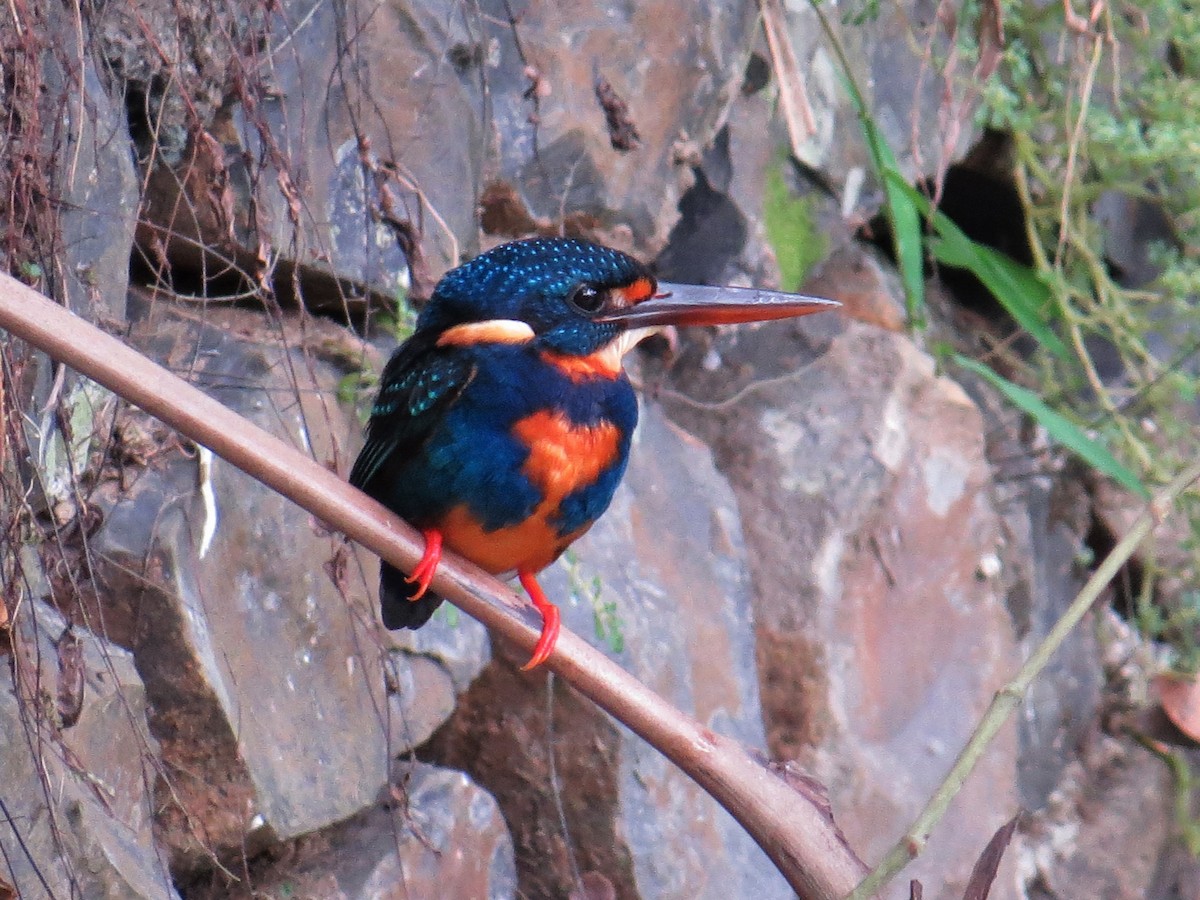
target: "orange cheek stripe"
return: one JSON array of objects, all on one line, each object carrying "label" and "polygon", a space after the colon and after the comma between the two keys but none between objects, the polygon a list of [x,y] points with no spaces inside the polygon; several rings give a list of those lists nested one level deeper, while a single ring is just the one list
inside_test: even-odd
[{"label": "orange cheek stripe", "polygon": [[647,278],[639,278],[631,284],[619,289],[625,301],[625,306],[631,306],[648,299],[653,295],[655,288],[653,281]]}]

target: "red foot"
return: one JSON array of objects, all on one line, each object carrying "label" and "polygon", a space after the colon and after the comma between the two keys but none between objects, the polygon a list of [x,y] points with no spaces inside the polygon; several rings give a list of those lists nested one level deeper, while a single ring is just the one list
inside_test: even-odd
[{"label": "red foot", "polygon": [[405,579],[408,584],[418,584],[417,590],[409,600],[414,601],[420,599],[426,592],[434,576],[441,559],[443,538],[441,532],[435,529],[430,529],[422,531],[425,541],[425,547],[423,555],[409,577]]},{"label": "red foot", "polygon": [[542,614],[543,620],[541,635],[534,649],[532,657],[526,665],[522,667],[522,671],[528,671],[544,663],[551,654],[558,638],[560,627],[560,614],[558,608],[547,600],[533,573],[526,571],[518,571],[519,580],[537,610]]}]

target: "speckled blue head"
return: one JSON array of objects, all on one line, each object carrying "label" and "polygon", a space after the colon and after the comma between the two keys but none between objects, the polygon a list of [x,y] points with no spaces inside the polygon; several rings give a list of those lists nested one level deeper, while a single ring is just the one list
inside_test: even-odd
[{"label": "speckled blue head", "polygon": [[646,267],[628,255],[612,249],[577,239],[543,238],[508,243],[487,252],[445,274],[417,321],[417,328],[439,331],[464,323],[508,318],[525,322],[534,329],[539,345],[564,353],[586,355],[609,343],[623,328],[617,324],[594,322],[585,310],[569,302],[581,286],[589,285],[601,291],[630,285],[641,279],[652,279]]}]

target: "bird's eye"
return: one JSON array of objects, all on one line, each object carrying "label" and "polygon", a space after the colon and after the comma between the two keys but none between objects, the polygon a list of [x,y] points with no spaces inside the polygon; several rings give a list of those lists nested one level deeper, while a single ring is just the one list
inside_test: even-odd
[{"label": "bird's eye", "polygon": [[592,285],[583,283],[574,289],[568,298],[568,302],[581,311],[590,314],[598,312],[604,303],[605,294]]}]

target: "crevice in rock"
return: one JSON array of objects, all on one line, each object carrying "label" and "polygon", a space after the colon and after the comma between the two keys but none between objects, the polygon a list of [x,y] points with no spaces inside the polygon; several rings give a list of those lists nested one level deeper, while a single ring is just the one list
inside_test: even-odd
[{"label": "crevice in rock", "polygon": [[718,284],[724,281],[745,247],[748,235],[748,221],[732,199],[712,186],[706,173],[707,167],[696,166],[693,170],[695,182],[682,197],[678,205],[680,217],[671,230],[667,245],[655,262],[656,272],[662,280],[702,284]]},{"label": "crevice in rock", "polygon": [[[512,835],[515,848],[520,897],[566,897],[577,889],[575,874],[600,873],[614,886],[618,900],[636,900],[640,896],[634,879],[632,857],[618,829],[619,778],[618,735],[607,717],[565,683],[519,672],[511,659],[494,659],[460,699],[456,712],[418,753],[419,759],[463,771],[495,798]],[[554,752],[566,835],[558,814],[548,754]],[[553,729],[548,731],[546,690],[553,690]],[[493,650],[503,657],[503,648]]]},{"label": "crevice in rock", "polygon": [[[1012,137],[1004,131],[988,130],[962,160],[947,168],[937,208],[957,225],[972,240],[1003,253],[1023,265],[1032,265],[1033,259],[1023,207],[1012,174]],[[965,269],[934,262],[926,258],[926,274],[936,273],[954,303],[993,322],[1012,322],[1003,306],[975,275]],[[876,246],[891,259],[895,261],[892,230],[885,214],[881,211],[858,230],[858,238]],[[936,178],[929,176],[918,180],[916,187],[931,198],[936,192]]]},{"label": "crevice in rock", "polygon": [[[1016,187],[1011,178],[997,176],[962,163],[948,169],[939,208],[974,241],[999,251],[1025,266],[1033,265],[1033,255],[1029,244],[1024,213]],[[1003,306],[975,275],[965,269],[938,263],[935,267],[938,276],[958,305],[994,320],[1003,320],[1008,318]],[[927,190],[933,185],[927,180],[920,186]]]}]

